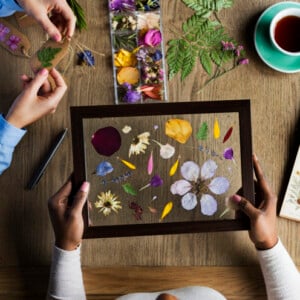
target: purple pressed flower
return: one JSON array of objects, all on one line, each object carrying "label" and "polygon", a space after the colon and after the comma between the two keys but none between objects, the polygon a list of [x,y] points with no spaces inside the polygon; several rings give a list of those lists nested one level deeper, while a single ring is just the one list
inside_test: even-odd
[{"label": "purple pressed flower", "polygon": [[20,38],[14,35],[11,35],[9,39],[10,40],[7,40],[6,44],[8,45],[11,50],[15,51],[18,47],[18,45],[21,40]]},{"label": "purple pressed flower", "polygon": [[154,175],[151,180],[150,183],[151,186],[154,187],[158,187],[162,185],[163,184],[163,180],[161,179],[159,175]]},{"label": "purple pressed flower", "polygon": [[249,59],[245,58],[243,58],[238,61],[238,65],[245,65],[249,64]]},{"label": "purple pressed flower", "polygon": [[0,41],[4,41],[6,37],[6,36],[10,31],[10,29],[2,24],[0,22]]},{"label": "purple pressed flower", "polygon": [[125,11],[123,10],[134,11],[135,9],[135,0],[111,0],[109,6],[110,10],[113,11]]},{"label": "purple pressed flower", "polygon": [[149,183],[138,190],[140,191],[147,188],[151,186],[152,187],[158,187],[162,185],[163,183],[163,182],[162,178],[158,175],[154,175],[151,179]]},{"label": "purple pressed flower", "polygon": [[234,153],[232,148],[227,148],[224,150],[223,157],[228,160],[232,160],[234,156]]}]

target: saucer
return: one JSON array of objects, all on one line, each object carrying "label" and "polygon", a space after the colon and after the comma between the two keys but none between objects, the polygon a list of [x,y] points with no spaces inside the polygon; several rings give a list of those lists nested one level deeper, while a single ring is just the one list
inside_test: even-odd
[{"label": "saucer", "polygon": [[256,50],[261,59],[271,68],[284,73],[293,73],[300,72],[300,56],[289,56],[278,51],[273,45],[270,38],[269,29],[272,18],[280,11],[287,8],[300,8],[300,3],[292,2],[281,2],[271,6],[265,10],[259,18],[256,24],[254,34],[254,41]]}]

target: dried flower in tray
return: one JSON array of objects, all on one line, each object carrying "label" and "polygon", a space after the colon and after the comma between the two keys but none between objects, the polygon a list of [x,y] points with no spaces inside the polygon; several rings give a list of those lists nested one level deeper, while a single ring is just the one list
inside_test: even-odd
[{"label": "dried flower in tray", "polygon": [[135,31],[137,27],[137,23],[136,16],[132,14],[126,15],[128,14],[116,14],[118,15],[114,15],[111,19],[112,24],[111,26],[114,31],[118,31],[127,30]]}]

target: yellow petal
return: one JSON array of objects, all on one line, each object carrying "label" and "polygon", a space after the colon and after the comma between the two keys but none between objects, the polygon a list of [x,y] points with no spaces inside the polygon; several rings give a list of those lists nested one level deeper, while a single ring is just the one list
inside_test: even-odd
[{"label": "yellow petal", "polygon": [[126,166],[130,169],[135,170],[136,168],[137,167],[133,164],[129,162],[118,157],[116,158],[118,159]]},{"label": "yellow petal", "polygon": [[171,201],[167,203],[164,208],[159,221],[161,222],[171,211],[173,207],[173,202]]},{"label": "yellow petal", "polygon": [[176,172],[178,168],[179,162],[180,157],[178,157],[178,158],[174,164],[172,166],[169,172],[169,176],[173,176]]},{"label": "yellow petal", "polygon": [[136,66],[137,62],[136,56],[134,51],[132,52],[130,52],[124,49],[120,49],[114,56],[114,65],[118,67],[132,67]]},{"label": "yellow petal", "polygon": [[216,117],[214,124],[214,138],[217,139],[220,137],[220,129],[218,120]]},{"label": "yellow petal", "polygon": [[171,119],[166,122],[165,127],[165,134],[170,137],[174,139],[180,143],[185,144],[188,140],[190,137],[192,133],[192,127],[189,121],[188,121],[181,119]]}]

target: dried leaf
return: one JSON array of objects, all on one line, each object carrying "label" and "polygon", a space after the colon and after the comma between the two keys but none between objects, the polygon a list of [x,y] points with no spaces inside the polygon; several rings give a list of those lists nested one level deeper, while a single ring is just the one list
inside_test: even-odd
[{"label": "dried leaf", "polygon": [[173,207],[173,202],[171,201],[169,202],[165,205],[165,206],[163,210],[159,221],[161,222],[171,211]]},{"label": "dried leaf", "polygon": [[223,143],[225,143],[231,136],[233,131],[233,127],[230,127],[225,135],[223,139]]}]

